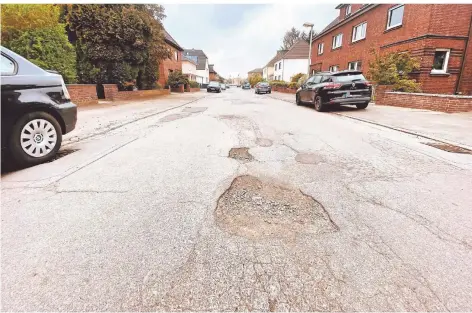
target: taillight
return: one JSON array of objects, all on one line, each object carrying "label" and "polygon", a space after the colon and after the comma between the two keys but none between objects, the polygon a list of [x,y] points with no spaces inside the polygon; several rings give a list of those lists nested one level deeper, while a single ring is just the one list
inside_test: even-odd
[{"label": "taillight", "polygon": [[342,84],[338,83],[330,83],[326,85],[325,84],[324,89],[338,89],[342,87]]}]

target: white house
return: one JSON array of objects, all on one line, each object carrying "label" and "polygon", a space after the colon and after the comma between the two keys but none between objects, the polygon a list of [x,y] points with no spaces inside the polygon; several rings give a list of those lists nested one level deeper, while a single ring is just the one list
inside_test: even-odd
[{"label": "white house", "polygon": [[197,62],[192,59],[185,56],[183,56],[182,61],[182,73],[187,75],[190,81],[193,81],[200,82],[203,80],[202,77],[197,75],[197,71],[196,66],[197,66]]},{"label": "white house", "polygon": [[274,80],[274,64],[280,60],[281,58],[288,50],[278,50],[276,54],[266,65],[263,69],[263,78],[266,80]]},{"label": "white house", "polygon": [[199,83],[204,84],[208,84],[209,82],[209,64],[208,59],[204,52],[202,50],[190,49],[185,49],[183,53],[183,55],[185,58],[193,60],[196,64],[196,81]]},{"label": "white house", "polygon": [[274,80],[282,80],[287,82],[291,82],[291,77],[299,73],[307,73],[308,69],[309,61],[308,59],[309,55],[309,44],[304,40],[300,40],[294,44],[279,60],[274,62]]}]

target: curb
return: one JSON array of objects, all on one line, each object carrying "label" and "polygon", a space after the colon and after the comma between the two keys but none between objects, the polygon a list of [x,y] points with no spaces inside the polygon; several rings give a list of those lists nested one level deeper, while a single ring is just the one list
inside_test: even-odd
[{"label": "curb", "polygon": [[[472,146],[465,145],[461,143],[453,142],[455,141],[446,140],[418,133],[408,130],[391,126],[384,124],[365,119],[350,116],[335,112],[330,112],[328,113],[352,119],[382,127],[412,135],[426,139],[431,140],[442,143],[457,146],[463,148],[463,149],[472,150]],[[269,96],[270,98],[290,103],[294,103],[296,102]]]}]

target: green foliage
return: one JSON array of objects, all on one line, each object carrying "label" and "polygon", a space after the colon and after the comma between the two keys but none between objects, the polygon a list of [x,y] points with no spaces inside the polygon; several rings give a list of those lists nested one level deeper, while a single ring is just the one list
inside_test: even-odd
[{"label": "green foliage", "polygon": [[419,61],[414,58],[413,59],[409,53],[392,53],[383,55],[379,55],[375,50],[370,51],[374,56],[373,60],[369,64],[370,70],[369,68],[368,78],[377,84],[382,85],[393,85],[394,90],[410,92],[421,92],[420,85],[413,79],[409,78],[408,74],[419,68],[420,64]]},{"label": "green foliage", "polygon": [[74,83],[76,80],[76,60],[74,47],[68,41],[65,33],[63,24],[59,24],[51,28],[45,28],[33,30],[29,30],[22,32],[20,36],[4,43],[6,47],[14,51],[40,67],[44,69],[54,70],[60,73],[63,77],[66,83]]},{"label": "green foliage", "polygon": [[310,77],[306,74],[302,75],[298,80],[297,83],[297,87],[299,87]]},{"label": "green foliage", "polygon": [[268,83],[270,84],[270,85],[274,87],[286,87],[289,85],[284,81],[274,80]]},{"label": "green foliage", "polygon": [[44,69],[57,71],[62,75],[66,83],[74,83],[76,80],[76,55],[74,47],[69,42],[66,33],[64,24],[59,23],[60,6],[56,5],[6,4],[2,6],[2,44],[6,47],[19,54],[40,67]]},{"label": "green foliage", "polygon": [[56,27],[59,21],[60,6],[53,4],[1,4],[1,26],[2,44],[12,39],[12,38],[20,36],[24,31]]},{"label": "green foliage", "polygon": [[180,71],[173,71],[173,72],[169,74],[167,84],[168,85],[172,87],[179,86],[177,85],[184,84],[188,84],[189,82],[187,76],[181,73],[183,72]]},{"label": "green foliage", "polygon": [[304,73],[299,73],[291,77],[291,82],[295,82],[295,83],[299,81],[300,77],[301,77],[305,75]]},{"label": "green foliage", "polygon": [[200,84],[195,81],[189,81],[189,84],[191,88],[199,88],[200,86]]},{"label": "green foliage", "polygon": [[255,85],[263,80],[261,75],[259,74],[253,74],[255,75],[250,75],[248,78],[248,80],[251,86],[255,86]]},{"label": "green foliage", "polygon": [[288,85],[289,88],[297,88],[297,83],[295,82],[290,82]]},{"label": "green foliage", "polygon": [[149,89],[156,88],[156,82],[158,78],[158,67],[161,60],[170,57],[170,52],[166,49],[162,26],[159,20],[159,11],[163,14],[163,8],[157,5],[107,4],[72,4],[67,6],[65,11],[69,35],[76,47],[77,57],[77,75],[80,83],[117,83],[120,89],[128,88],[130,82],[134,82],[141,89]]}]

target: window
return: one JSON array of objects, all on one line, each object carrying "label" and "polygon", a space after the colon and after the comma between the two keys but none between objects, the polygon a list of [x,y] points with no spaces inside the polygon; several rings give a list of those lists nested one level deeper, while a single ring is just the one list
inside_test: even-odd
[{"label": "window", "polygon": [[346,10],[345,13],[346,11],[345,15],[347,16],[351,14],[351,9],[352,9],[351,5],[347,5],[349,6],[346,6]]},{"label": "window", "polygon": [[15,63],[4,55],[1,55],[1,60],[0,67],[2,76],[3,75],[13,75],[15,72]]},{"label": "window", "polygon": [[328,82],[332,82],[332,80],[330,76],[323,76],[322,81],[320,82],[324,83]]},{"label": "window", "polygon": [[387,29],[402,25],[402,22],[404,10],[404,5],[401,5],[393,7],[392,8],[388,10],[388,14]]},{"label": "window", "polygon": [[367,22],[365,22],[358,25],[353,28],[352,38],[352,42],[358,41],[365,38],[366,36],[366,32]]},{"label": "window", "polygon": [[432,68],[431,73],[446,73],[447,71],[448,62],[450,51],[449,49],[436,49]]},{"label": "window", "polygon": [[319,55],[323,54],[324,47],[324,43],[319,43],[318,46],[318,53]]},{"label": "window", "polygon": [[339,34],[333,37],[333,39],[332,48],[334,49],[338,48],[342,46],[342,37],[343,35],[341,34],[343,33]]},{"label": "window", "polygon": [[310,85],[314,84],[314,79],[315,81],[316,76],[311,76],[313,77],[308,78],[305,83],[305,85]]},{"label": "window", "polygon": [[330,66],[329,69],[330,72],[337,72],[339,69],[338,65],[332,65],[334,66]]},{"label": "window", "polygon": [[321,82],[322,76],[318,75],[314,76],[314,78],[313,83],[315,84],[319,84]]},{"label": "window", "polygon": [[174,51],[174,56],[175,60],[178,60],[178,52],[176,51]]},{"label": "window", "polygon": [[362,66],[362,62],[360,61],[355,61],[353,62],[349,62],[348,65],[348,69],[351,70],[361,70]]}]

